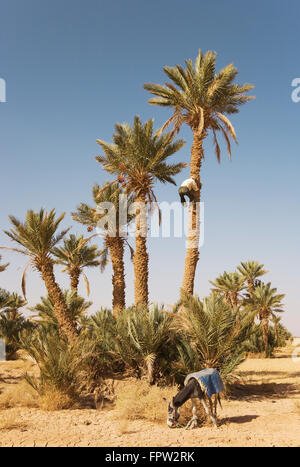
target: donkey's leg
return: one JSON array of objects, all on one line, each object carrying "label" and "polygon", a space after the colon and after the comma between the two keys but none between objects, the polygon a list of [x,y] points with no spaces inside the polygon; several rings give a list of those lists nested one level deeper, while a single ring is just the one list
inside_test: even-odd
[{"label": "donkey's leg", "polygon": [[214,401],[214,416],[217,417],[217,406],[218,394],[215,394]]},{"label": "donkey's leg", "polygon": [[192,417],[191,419],[186,426],[185,429],[192,428],[196,428],[198,425],[198,419],[196,414],[197,408],[195,398],[192,398],[192,406],[193,404],[192,413]]},{"label": "donkey's leg", "polygon": [[217,421],[215,416],[213,415],[212,410],[212,402],[210,397],[208,397],[210,406],[210,410],[208,407],[206,403],[204,398],[201,399],[201,401],[207,415],[209,416],[215,427],[217,427]]},{"label": "donkey's leg", "polygon": [[214,411],[212,400],[210,396],[209,398],[210,411],[212,415],[212,416],[215,421],[214,425],[217,426],[217,422],[215,410],[216,410],[216,406]]}]

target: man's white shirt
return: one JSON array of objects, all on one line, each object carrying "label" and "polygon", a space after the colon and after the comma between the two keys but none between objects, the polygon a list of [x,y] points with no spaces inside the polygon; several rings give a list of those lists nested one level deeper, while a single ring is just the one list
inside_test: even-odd
[{"label": "man's white shirt", "polygon": [[199,189],[194,179],[192,178],[188,178],[182,182],[181,187],[186,187],[190,190],[197,191]]}]

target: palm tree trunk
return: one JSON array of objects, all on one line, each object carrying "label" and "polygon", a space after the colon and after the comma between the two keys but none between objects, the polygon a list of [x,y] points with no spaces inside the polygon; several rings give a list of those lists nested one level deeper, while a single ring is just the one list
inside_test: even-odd
[{"label": "palm tree trunk", "polygon": [[196,182],[199,187],[199,190],[194,193],[195,197],[196,203],[190,203],[189,210],[189,224],[188,231],[187,248],[184,266],[184,273],[182,285],[182,290],[189,294],[193,294],[194,288],[194,280],[196,271],[196,267],[199,259],[199,249],[200,219],[199,212],[197,209],[197,205],[200,201],[200,171],[203,157],[203,141],[206,136],[206,134],[203,130],[201,134],[195,129],[193,136],[193,142],[191,152],[190,177],[195,179]]},{"label": "palm tree trunk", "polygon": [[124,239],[118,236],[116,237],[111,237],[107,236],[106,241],[107,247],[109,248],[109,252],[112,264],[113,274],[112,282],[113,286],[113,301],[112,303],[114,316],[125,308],[125,287],[124,258]]},{"label": "palm tree trunk", "polygon": [[137,211],[136,229],[135,244],[134,265],[135,283],[134,281],[135,295],[135,304],[148,304],[148,263],[149,259],[147,251],[147,218],[145,198],[144,196],[141,196],[134,201],[139,202],[143,204],[144,209]]},{"label": "palm tree trunk", "polygon": [[78,288],[80,275],[80,268],[76,267],[74,267],[69,270],[69,272],[71,283],[71,288],[72,292],[78,292]]},{"label": "palm tree trunk", "polygon": [[267,318],[263,318],[261,322],[262,328],[263,337],[264,343],[265,355],[267,358],[268,354],[268,320]]},{"label": "palm tree trunk", "polygon": [[276,344],[278,344],[279,340],[279,332],[278,325],[279,324],[275,323],[275,334]]},{"label": "palm tree trunk", "polygon": [[56,282],[53,270],[53,264],[49,261],[41,267],[40,271],[48,293],[50,298],[54,304],[54,308],[61,332],[66,335],[69,342],[74,341],[77,337],[77,332],[76,327],[70,315],[70,313],[66,304],[61,290],[59,286]]},{"label": "palm tree trunk", "polygon": [[17,309],[14,309],[10,311],[10,320],[13,321],[16,319],[17,311]]},{"label": "palm tree trunk", "polygon": [[249,292],[250,298],[253,298],[254,288],[254,280],[250,280],[250,278],[247,282],[248,286],[248,290]]}]

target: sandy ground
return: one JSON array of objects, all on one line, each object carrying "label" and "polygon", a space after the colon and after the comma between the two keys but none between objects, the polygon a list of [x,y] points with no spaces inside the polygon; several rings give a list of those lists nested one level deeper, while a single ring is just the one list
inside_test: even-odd
[{"label": "sandy ground", "polygon": [[[174,447],[185,446],[300,446],[300,357],[296,360],[292,358],[293,347],[281,350],[274,359],[248,359],[238,368],[245,379],[245,386],[241,394],[232,399],[223,400],[223,410],[219,410],[219,428],[208,425],[189,431],[182,428],[170,429],[166,426],[138,420],[123,424],[118,421],[116,410],[107,407],[101,410],[81,409],[46,412],[36,408],[11,408],[0,411],[0,446],[124,446],[128,447],[141,446],[157,447],[162,446]],[[0,366],[0,394],[8,384],[18,384],[22,373],[22,365],[18,362],[2,362]],[[1,417],[10,417],[11,412],[14,419],[17,415],[17,421],[7,428],[1,428]],[[300,345],[300,340],[293,344]]]}]

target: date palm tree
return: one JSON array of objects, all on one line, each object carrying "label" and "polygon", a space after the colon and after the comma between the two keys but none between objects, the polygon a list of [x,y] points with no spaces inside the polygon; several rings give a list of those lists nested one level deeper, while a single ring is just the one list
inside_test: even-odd
[{"label": "date palm tree", "polygon": [[264,269],[264,265],[260,264],[256,261],[249,261],[245,262],[241,262],[241,263],[237,268],[240,273],[244,278],[244,279],[247,283],[247,285],[250,296],[252,296],[254,291],[258,276],[259,277],[260,277],[268,272]]},{"label": "date palm tree", "polygon": [[271,283],[264,284],[262,281],[254,290],[251,297],[250,295],[245,301],[246,306],[251,310],[255,311],[257,316],[259,317],[263,335],[265,352],[265,355],[268,356],[268,338],[269,320],[275,316],[277,316],[276,313],[280,313],[284,311],[282,301],[285,296],[284,294],[277,294],[277,289],[271,287]]},{"label": "date palm tree", "polygon": [[240,295],[244,287],[244,277],[240,274],[236,272],[229,273],[225,272],[213,281],[208,281],[215,287],[211,290],[223,296],[227,303],[232,307],[237,307],[240,301],[241,296]]},{"label": "date palm tree", "polygon": [[[100,263],[100,268],[103,271],[108,262],[108,257],[111,260],[113,272],[112,282],[113,286],[113,309],[114,315],[125,308],[125,287],[124,248],[126,244],[132,249],[127,241],[125,230],[128,224],[132,221],[133,217],[126,212],[126,216],[120,216],[119,213],[122,201],[123,192],[119,184],[115,182],[113,183],[105,183],[102,188],[97,184],[92,187],[93,196],[95,207],[82,203],[77,207],[77,211],[72,213],[72,217],[75,221],[88,226],[89,231],[97,228],[99,235],[102,235],[104,239],[104,248],[101,252],[102,256]],[[101,228],[99,222],[103,217],[103,212],[100,208],[102,203],[111,203],[114,210],[115,218],[120,222],[112,225],[106,225],[106,229]],[[127,201],[129,206],[133,200],[131,196]]]},{"label": "date palm tree", "polygon": [[[63,214],[56,218],[55,210],[51,210],[49,213],[42,208],[39,212],[28,210],[26,216],[25,222],[22,222],[13,216],[8,216],[13,227],[8,231],[4,231],[7,236],[14,242],[23,248],[7,248],[22,254],[28,257],[29,261],[28,265],[39,272],[45,284],[47,291],[53,302],[61,333],[65,335],[69,341],[74,341],[77,337],[77,333],[76,328],[72,320],[62,292],[56,281],[53,268],[54,262],[51,251],[55,246],[65,235],[69,230],[69,228],[58,233],[56,232],[65,215]],[[23,291],[25,291],[24,275],[23,277]]]},{"label": "date palm tree", "polygon": [[134,267],[135,279],[135,304],[148,304],[148,255],[146,242],[147,238],[147,215],[146,211],[148,203],[157,203],[154,191],[155,181],[176,184],[173,177],[179,173],[186,164],[180,163],[168,164],[167,159],[183,147],[184,143],[182,139],[175,141],[173,136],[168,133],[159,136],[153,132],[153,120],[142,123],[139,117],[135,116],[133,126],[126,124],[116,124],[112,145],[101,140],[97,140],[105,155],[97,156],[96,159],[106,171],[112,174],[119,174],[123,176],[125,189],[128,194],[133,194],[136,208],[136,221]]},{"label": "date palm tree", "polygon": [[[191,59],[185,61],[186,65],[185,69],[178,65],[173,67],[165,66],[163,70],[172,82],[164,85],[148,83],[143,87],[156,97],[149,99],[150,104],[173,108],[173,114],[162,127],[162,132],[168,125],[173,124],[173,132],[177,133],[183,123],[187,124],[193,132],[193,142],[191,150],[190,177],[194,178],[199,188],[195,193],[195,199],[199,203],[201,186],[200,179],[200,170],[204,156],[203,141],[211,132],[218,162],[220,162],[221,152],[217,136],[218,132],[224,137],[229,155],[231,159],[231,138],[237,143],[235,130],[227,115],[238,113],[239,106],[253,98],[245,95],[253,86],[249,84],[240,85],[233,83],[239,71],[233,64],[228,65],[217,74],[215,70],[216,52],[207,51],[204,55],[200,49],[194,65]],[[200,225],[199,212],[195,203],[190,208],[190,219],[187,251],[185,261],[182,289],[189,294],[193,294],[195,272],[199,256],[198,242]]]},{"label": "date palm tree", "polygon": [[75,236],[77,235],[72,234],[67,238],[63,238],[63,246],[56,247],[51,250],[56,259],[55,263],[63,265],[65,267],[63,271],[67,271],[69,275],[71,283],[71,290],[77,293],[80,276],[82,274],[85,280],[88,294],[89,296],[89,283],[87,278],[83,271],[84,268],[91,267],[97,267],[102,263],[99,259],[103,251],[99,251],[96,245],[87,245],[87,239],[84,239],[83,235]]}]

